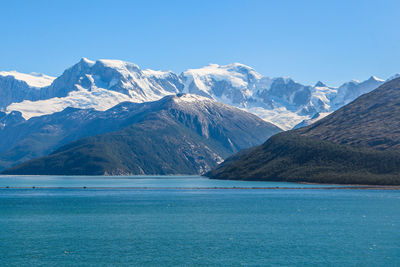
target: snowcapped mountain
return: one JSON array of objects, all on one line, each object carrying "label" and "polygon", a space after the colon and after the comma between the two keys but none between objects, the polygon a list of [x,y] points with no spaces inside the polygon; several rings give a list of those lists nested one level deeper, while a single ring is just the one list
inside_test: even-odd
[{"label": "snowcapped mountain", "polygon": [[8,76],[12,77],[16,80],[24,82],[29,86],[32,87],[39,88],[43,87],[48,86],[54,81],[55,77],[48,76],[43,74],[34,73],[28,74],[21,73],[14,71],[0,71],[0,76],[4,77],[8,77]]},{"label": "snowcapped mountain", "polygon": [[213,64],[197,69],[190,69],[178,75],[170,71],[141,70],[137,65],[119,60],[102,60],[92,61],[84,58],[79,62],[68,69],[58,78],[35,74],[23,74],[15,72],[0,72],[0,109],[6,112],[19,111],[25,119],[54,113],[69,107],[86,109],[91,108],[103,111],[125,101],[140,103],[157,100],[167,95],[182,93],[196,94],[246,110],[286,130],[304,121],[309,120],[319,114],[327,114],[350,102],[359,96],[376,88],[385,81],[374,77],[363,82],[353,81],[344,84],[338,88],[328,86],[320,82],[314,85],[302,85],[289,78],[271,78],[263,76],[250,67],[237,63],[222,66]]},{"label": "snowcapped mountain", "polygon": [[203,68],[197,69],[190,69],[180,75],[184,84],[184,92],[199,94],[244,109],[257,115],[265,120],[275,124],[284,129],[290,129],[303,121],[309,120],[319,114],[328,114],[333,111],[350,102],[362,94],[369,92],[381,85],[385,81],[374,77],[361,83],[356,81],[349,82],[344,84],[338,88],[328,86],[319,81],[313,86],[309,86],[300,84],[289,78],[272,78],[264,77],[251,68],[242,64],[235,63],[230,65],[222,66],[211,64]]},{"label": "snowcapped mountain", "polygon": [[[400,78],[390,81],[369,93],[365,94],[326,117],[307,127],[278,134],[270,138],[262,145],[235,155],[227,159],[215,169],[208,174],[209,177],[219,179],[229,179],[279,181],[288,181],[339,184],[349,184],[400,185],[400,106]],[[380,82],[377,78],[371,77],[363,86]]]},{"label": "snowcapped mountain", "polygon": [[54,81],[55,77],[51,77],[46,75],[33,73],[31,74],[25,74],[14,71],[0,71],[0,110],[4,110],[6,106],[10,105],[11,103],[20,102],[24,100],[33,100],[33,101],[41,99],[43,93],[43,89],[50,85]]},{"label": "snowcapped mountain", "polygon": [[80,62],[68,69],[50,85],[43,89],[45,97],[38,101],[27,100],[9,105],[6,110],[9,112],[15,110],[22,112],[24,118],[28,119],[35,116],[39,116],[49,114],[60,111],[68,107],[81,108],[93,108],[97,110],[106,110],[122,102],[127,101],[135,102],[139,103],[158,100],[164,96],[179,93],[182,89],[182,84],[178,76],[171,72],[167,72],[147,70],[141,70],[136,64],[115,60],[99,60],[95,62],[84,58]]},{"label": "snowcapped mountain", "polygon": [[380,79],[372,75],[369,79],[363,82],[355,81],[351,81],[344,84],[338,88],[337,93],[335,97],[332,101],[332,105],[334,109],[336,109],[349,103],[359,96],[363,94],[368,93],[374,89],[375,89],[385,82],[385,80]]},{"label": "snowcapped mountain", "polygon": [[[114,174],[130,173],[155,174],[187,173],[198,174],[208,170],[228,156],[240,150],[260,144],[273,135],[282,130],[252,114],[236,108],[198,95],[177,94],[166,96],[159,101],[140,103],[125,102],[105,111],[99,111],[91,109],[82,109],[68,108],[63,111],[18,122],[18,113],[12,116],[0,112],[0,124],[4,120],[9,125],[0,131],[0,170],[28,160],[46,155],[61,147],[79,139],[83,141],[92,136],[110,135],[119,139],[118,145],[113,141],[100,142],[109,144],[114,152],[107,155],[106,161],[96,160],[107,154],[105,146],[101,146],[94,156],[91,148],[82,152],[69,154],[71,162],[75,161],[73,168],[64,168],[62,172],[76,172],[76,167],[84,163],[84,174],[94,174],[87,164],[89,158],[94,159],[100,167],[104,162],[112,162],[111,169],[103,170],[101,174],[106,172]],[[113,159],[117,159],[120,163],[116,165]],[[131,166],[125,163],[135,161]],[[141,171],[133,166],[141,166]],[[57,169],[56,165],[51,164],[53,168]],[[118,168],[121,163],[125,165]]]},{"label": "snowcapped mountain", "polygon": [[3,112],[0,112],[0,130],[3,130],[6,126],[9,127],[19,123],[25,121],[21,113],[17,111],[14,111],[7,114]]}]

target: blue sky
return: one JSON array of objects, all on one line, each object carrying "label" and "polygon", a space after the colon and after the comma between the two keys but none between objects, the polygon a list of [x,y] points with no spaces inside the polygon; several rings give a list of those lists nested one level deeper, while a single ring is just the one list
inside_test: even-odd
[{"label": "blue sky", "polygon": [[170,70],[180,72],[188,68],[201,67],[210,63],[225,64],[239,62],[253,67],[261,74],[272,77],[289,76],[300,82],[312,84],[319,80],[334,85],[353,79],[363,80],[372,75],[385,78],[400,71],[400,1],[337,0],[327,1],[243,0],[161,1],[104,1],[74,0],[62,1],[14,1],[1,1],[0,70],[17,70],[23,72],[39,72],[56,76],[83,57],[91,59],[107,58],[120,59],[136,63],[143,68]]}]

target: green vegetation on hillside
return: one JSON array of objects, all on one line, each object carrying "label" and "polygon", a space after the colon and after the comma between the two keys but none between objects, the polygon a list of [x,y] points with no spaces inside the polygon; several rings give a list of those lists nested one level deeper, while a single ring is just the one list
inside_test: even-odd
[{"label": "green vegetation on hillside", "polygon": [[293,131],[304,136],[309,136],[339,144],[347,144],[356,147],[368,147],[381,150],[394,149],[400,149],[400,79],[396,79],[386,83],[368,94],[364,94],[351,103],[345,106],[326,117],[309,126]]},{"label": "green vegetation on hillside", "polygon": [[363,95],[351,103],[310,126],[275,135],[262,145],[254,148],[248,152],[235,155],[207,174],[212,178],[221,179],[265,180],[323,183],[356,184],[400,185],[400,77],[384,84],[370,93]]},{"label": "green vegetation on hillside", "polygon": [[264,144],[253,149],[248,153],[243,154],[233,160],[229,159],[208,174],[211,178],[220,179],[261,180],[280,181],[326,183],[357,184],[400,185],[400,151],[381,151],[368,148],[357,148],[346,145],[341,145],[313,138],[297,135],[290,132],[278,134],[272,137]]},{"label": "green vegetation on hillside", "polygon": [[212,146],[215,150],[220,151],[223,155],[228,156],[227,152],[219,145],[201,138],[192,131],[174,125],[159,121],[148,121],[144,123],[136,124],[119,131],[93,137],[85,138],[69,144],[49,155],[38,159],[32,160],[7,170],[6,174],[29,174],[100,175],[107,174],[111,175],[132,174],[198,174],[198,164],[215,167],[215,154],[210,150],[206,150],[207,146]]},{"label": "green vegetation on hillside", "polygon": [[[73,138],[75,132],[85,131],[86,129],[111,128],[108,132],[77,140],[60,147],[54,152],[46,156],[25,162],[12,168],[7,169],[2,173],[11,174],[32,174],[89,175],[160,174],[202,174],[214,167],[225,158],[242,149],[260,144],[273,134],[282,131],[277,127],[262,120],[256,116],[235,108],[201,97],[181,94],[176,96],[168,96],[160,100],[138,106],[125,105],[111,109],[103,113],[98,112],[93,123],[83,123],[79,129],[68,131]],[[40,135],[42,140],[46,135]],[[58,134],[56,140],[61,139]],[[15,148],[11,151],[19,152]],[[38,140],[35,144],[41,144]]]}]

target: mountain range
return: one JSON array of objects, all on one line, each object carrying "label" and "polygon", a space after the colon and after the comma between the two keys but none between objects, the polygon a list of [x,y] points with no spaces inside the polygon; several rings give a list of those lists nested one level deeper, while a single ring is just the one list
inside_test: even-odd
[{"label": "mountain range", "polygon": [[354,101],[326,117],[308,126],[278,134],[272,137],[263,144],[249,150],[240,152],[228,159],[208,174],[212,178],[223,179],[268,180],[324,183],[371,184],[377,184],[400,185],[400,77],[388,82],[371,92],[361,96]]},{"label": "mountain range", "polygon": [[[341,177],[342,182],[359,182],[361,177],[370,177],[374,182],[380,174],[370,160],[396,163],[398,138],[395,121],[391,122],[394,129],[385,126],[397,113],[395,102],[384,110],[387,100],[396,101],[397,91],[387,89],[387,84],[396,84],[398,74],[385,81],[373,76],[364,82],[350,81],[338,87],[330,87],[319,81],[314,85],[302,85],[289,78],[271,78],[263,76],[250,67],[237,63],[222,66],[213,64],[197,69],[190,69],[178,75],[170,71],[142,70],[135,64],[118,60],[101,60],[93,61],[83,58],[57,78],[35,73],[24,74],[13,71],[0,71],[0,170],[14,174],[203,174],[233,154],[239,152],[209,174],[215,178],[272,179],[318,181],[326,182],[325,177]],[[316,167],[315,163],[327,163],[317,156],[322,152],[335,167],[328,165],[324,174],[322,164]],[[367,97],[383,91],[379,87],[385,88],[386,95],[373,97],[367,101]],[[388,178],[396,168],[387,169],[386,165],[377,169],[385,170]],[[264,173],[265,167],[270,165],[273,161],[273,172]],[[348,171],[340,175],[334,171],[339,166]],[[341,157],[350,157],[354,161],[340,161]],[[313,159],[312,163],[302,164],[308,157]],[[273,136],[280,132],[291,128],[295,130]],[[263,146],[250,149],[267,141]],[[295,165],[302,168],[286,168]],[[353,108],[354,103],[360,103]]]},{"label": "mountain range", "polygon": [[364,82],[350,81],[338,87],[328,86],[319,81],[314,85],[303,85],[289,78],[282,77],[276,78],[271,78],[260,75],[252,68],[242,64],[236,63],[224,66],[213,64],[197,69],[190,69],[178,75],[170,71],[142,70],[135,64],[118,60],[101,60],[93,61],[83,58],[76,64],[64,71],[62,75],[56,78],[41,74],[24,74],[13,71],[0,71],[0,111],[7,113],[19,111],[24,119],[51,114],[61,111],[68,107],[83,109],[93,108],[97,110],[103,111],[125,101],[140,103],[158,100],[167,95],[182,93],[196,94],[246,110],[286,130],[290,129],[299,124],[304,126],[323,117],[365,93],[369,92],[385,82],[373,76]]},{"label": "mountain range", "polygon": [[84,109],[68,108],[60,112],[30,119],[5,128],[0,134],[0,164],[4,168],[23,163],[3,172],[9,174],[42,174],[87,175],[160,174],[201,174],[208,171],[233,153],[262,143],[272,135],[282,130],[252,114],[202,96],[190,94],[168,95],[157,101],[141,103],[125,102],[105,111],[98,111],[94,109]]}]

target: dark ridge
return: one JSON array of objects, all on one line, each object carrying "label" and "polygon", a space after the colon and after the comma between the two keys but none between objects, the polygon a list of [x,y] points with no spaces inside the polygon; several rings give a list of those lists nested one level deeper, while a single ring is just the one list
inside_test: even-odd
[{"label": "dark ridge", "polygon": [[370,93],[364,95],[318,122],[306,127],[275,135],[262,145],[254,148],[248,152],[233,156],[207,174],[210,178],[221,179],[265,180],[349,184],[400,185],[400,78],[386,83]]}]

